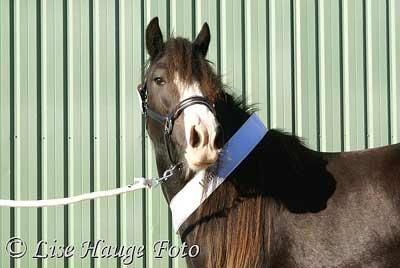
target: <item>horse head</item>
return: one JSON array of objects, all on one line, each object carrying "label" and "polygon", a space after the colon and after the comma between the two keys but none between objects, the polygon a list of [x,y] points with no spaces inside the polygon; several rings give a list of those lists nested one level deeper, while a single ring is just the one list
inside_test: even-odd
[{"label": "horse head", "polygon": [[170,162],[181,163],[186,163],[190,170],[195,171],[205,169],[216,162],[221,148],[223,144],[221,127],[216,118],[214,106],[219,96],[220,84],[219,78],[213,71],[206,57],[210,40],[210,31],[206,22],[194,42],[181,38],[170,38],[164,42],[158,22],[158,18],[154,18],[149,24],[146,30],[146,45],[150,60],[145,76],[145,85],[141,89],[144,96],[149,114],[147,118],[147,130],[157,152],[164,155],[167,150]]}]

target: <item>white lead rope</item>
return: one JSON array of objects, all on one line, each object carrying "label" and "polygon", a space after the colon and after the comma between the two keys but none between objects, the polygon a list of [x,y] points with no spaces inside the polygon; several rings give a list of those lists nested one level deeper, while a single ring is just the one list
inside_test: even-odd
[{"label": "white lead rope", "polygon": [[67,205],[79,202],[101,198],[109,197],[123,194],[146,188],[149,189],[153,188],[159,185],[161,181],[168,179],[169,177],[173,175],[173,171],[176,166],[166,170],[161,178],[145,179],[147,178],[135,178],[134,183],[123,187],[110,190],[93,192],[75,196],[70,197],[53,199],[45,200],[8,200],[0,199],[0,207],[28,208],[50,207],[61,206]]},{"label": "white lead rope", "polygon": [[[252,114],[242,126],[231,138],[224,146],[220,161],[218,168],[213,176],[207,177],[205,170],[198,171],[195,175],[173,198],[170,203],[170,207],[172,215],[172,223],[177,233],[182,224],[227,178],[258,144],[266,134],[268,130],[260,119],[256,114]],[[159,185],[162,181],[166,180],[173,175],[174,171],[178,164],[165,171],[162,177],[150,179],[142,178],[135,178],[135,182],[130,185],[106,191],[101,191],[89,193],[71,197],[46,200],[0,200],[0,207],[30,208],[47,207],[62,206],[93,199],[108,197],[127,193],[146,188],[150,189]]]}]

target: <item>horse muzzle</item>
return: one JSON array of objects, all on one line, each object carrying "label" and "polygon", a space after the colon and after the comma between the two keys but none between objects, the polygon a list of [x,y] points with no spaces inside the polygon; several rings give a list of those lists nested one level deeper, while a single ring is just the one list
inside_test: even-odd
[{"label": "horse muzzle", "polygon": [[205,124],[199,123],[191,126],[190,131],[188,137],[188,141],[185,155],[189,168],[195,171],[201,170],[206,168],[212,165],[218,160],[219,154],[223,145],[223,136],[221,127],[217,122],[214,127],[210,127]]}]

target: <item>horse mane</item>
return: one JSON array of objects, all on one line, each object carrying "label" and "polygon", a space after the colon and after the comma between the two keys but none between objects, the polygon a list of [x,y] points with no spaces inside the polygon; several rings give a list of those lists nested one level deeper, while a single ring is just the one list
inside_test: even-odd
[{"label": "horse mane", "polygon": [[[210,257],[206,267],[257,267],[270,257],[271,242],[275,227],[274,220],[284,209],[294,213],[302,213],[317,212],[325,209],[328,200],[335,190],[335,181],[331,175],[326,169],[326,161],[323,154],[308,149],[297,136],[277,130],[270,130],[251,153],[228,178],[196,211],[183,226],[181,236],[182,240],[188,239],[201,244],[201,248],[210,249]],[[216,103],[217,117],[224,130],[225,135],[228,140],[257,108],[253,105],[247,105],[242,101],[225,92],[221,99]],[[280,246],[275,241],[272,246]]]}]

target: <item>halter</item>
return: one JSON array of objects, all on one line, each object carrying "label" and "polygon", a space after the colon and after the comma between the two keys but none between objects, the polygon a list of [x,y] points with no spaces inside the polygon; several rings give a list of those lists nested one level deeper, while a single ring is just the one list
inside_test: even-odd
[{"label": "halter", "polygon": [[180,115],[184,110],[190,106],[197,104],[205,105],[215,116],[216,114],[214,106],[205,98],[201,96],[195,96],[187,98],[178,103],[178,105],[169,113],[165,116],[160,114],[149,108],[148,101],[147,81],[145,81],[143,85],[139,85],[138,90],[141,100],[141,104],[142,112],[145,117],[149,116],[152,119],[158,122],[164,126],[164,141],[170,161],[173,165],[177,163],[172,158],[170,147],[170,142],[174,124],[175,121]]}]

